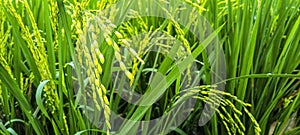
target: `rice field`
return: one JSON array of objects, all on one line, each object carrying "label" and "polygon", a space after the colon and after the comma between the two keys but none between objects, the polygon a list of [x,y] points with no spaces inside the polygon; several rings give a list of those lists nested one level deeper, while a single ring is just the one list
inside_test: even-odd
[{"label": "rice field", "polygon": [[300,135],[300,5],[300,0],[0,0],[0,134],[53,135],[109,134],[132,135],[165,134],[196,135],[200,134],[215,135],[231,134],[252,135]]}]

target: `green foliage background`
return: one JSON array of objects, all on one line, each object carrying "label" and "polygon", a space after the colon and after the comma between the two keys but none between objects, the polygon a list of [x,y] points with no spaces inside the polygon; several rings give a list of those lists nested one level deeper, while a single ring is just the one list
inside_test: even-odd
[{"label": "green foliage background", "polygon": [[[204,74],[200,77],[204,85],[195,89],[200,95],[196,97],[197,103],[192,113],[182,125],[174,129],[170,134],[258,134],[300,134],[300,119],[299,115],[300,97],[300,0],[183,0],[188,4],[192,6],[207,19],[216,31],[224,50],[227,66],[227,76],[225,93],[214,89],[209,83],[211,72],[209,68],[205,51],[198,56],[197,60],[203,63]],[[89,15],[96,15],[97,11],[107,8],[118,1],[112,0],[24,0],[0,0],[0,134],[107,134],[111,123],[107,122],[105,128],[99,130],[86,118],[75,97],[73,81],[79,79],[73,76],[73,64],[76,60],[75,52],[86,51],[77,44],[82,41],[79,37],[83,32]],[[186,44],[192,54],[199,44],[189,32],[175,22],[154,17],[148,17],[138,18],[137,12],[137,18],[126,22],[121,25],[105,29],[110,35],[98,47],[99,52],[93,52],[98,54],[98,70],[92,71],[101,74],[98,81],[102,80],[95,87],[101,91],[100,98],[103,102],[101,108],[109,107],[114,111],[130,119],[147,120],[160,116],[169,110],[168,106],[177,105],[176,101],[184,97],[179,97],[180,75],[172,75],[176,80],[159,102],[149,108],[145,109],[125,103],[120,97],[113,93],[114,87],[111,79],[112,63],[118,62],[121,68],[122,59],[118,58],[118,47],[122,46],[130,50],[133,46],[126,44],[129,38],[140,32],[145,32],[158,30],[173,36]],[[145,67],[167,72],[172,66],[171,62],[165,66],[154,66],[164,64],[164,57],[142,51],[132,52],[135,61],[123,70],[131,81],[135,80],[131,77],[139,74],[141,63],[140,59],[144,59],[149,56],[147,63],[153,63]],[[223,94],[222,104],[209,123],[202,127],[198,126],[198,120],[203,109],[203,104],[211,101],[207,98],[209,94]],[[141,73],[140,85],[148,80],[147,73]],[[130,130],[132,134],[137,133],[126,124],[129,128],[118,134],[130,134],[124,131]],[[143,88],[136,83],[137,92],[144,93]],[[137,112],[142,115],[136,116]]]}]

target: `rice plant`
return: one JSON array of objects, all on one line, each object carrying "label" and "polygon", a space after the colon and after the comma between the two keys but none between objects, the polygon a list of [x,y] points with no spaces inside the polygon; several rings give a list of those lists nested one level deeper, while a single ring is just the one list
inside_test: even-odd
[{"label": "rice plant", "polygon": [[300,0],[274,0],[270,1],[252,0],[118,0],[0,0],[0,134],[110,134],[226,134],[272,134],[276,135],[287,134],[300,134],[300,64]]}]

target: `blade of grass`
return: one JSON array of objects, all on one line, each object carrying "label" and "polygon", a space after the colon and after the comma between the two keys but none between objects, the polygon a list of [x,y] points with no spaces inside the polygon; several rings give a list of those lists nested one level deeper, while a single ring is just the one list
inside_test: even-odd
[{"label": "blade of grass", "polygon": [[40,123],[39,123],[37,119],[33,117],[32,113],[33,113],[32,109],[29,103],[22,93],[17,84],[10,76],[7,72],[0,63],[0,71],[1,75],[0,78],[5,85],[11,89],[10,93],[17,99],[21,107],[21,108],[27,117],[35,131],[38,135],[40,135],[44,133]]}]

